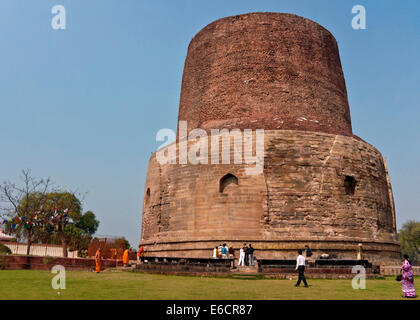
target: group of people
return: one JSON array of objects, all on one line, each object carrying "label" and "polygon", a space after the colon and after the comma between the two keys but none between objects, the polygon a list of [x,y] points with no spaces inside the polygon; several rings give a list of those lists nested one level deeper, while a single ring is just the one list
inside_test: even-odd
[{"label": "group of people", "polygon": [[213,249],[213,258],[216,259],[221,259],[219,258],[227,259],[228,257],[231,258],[234,256],[234,249],[231,247],[228,248],[225,242],[223,245],[221,244]]},{"label": "group of people", "polygon": [[254,266],[254,249],[250,243],[249,246],[245,243],[244,243],[242,248],[240,250],[240,254],[238,264],[238,266]]},{"label": "group of people", "polygon": [[[95,255],[95,263],[96,265],[95,272],[98,273],[102,270],[102,252],[101,248],[98,248]],[[130,251],[129,249],[125,249],[122,258],[123,265],[126,267],[129,266],[130,262]],[[137,262],[140,263],[141,259],[144,255],[144,248],[141,246],[139,246],[139,250],[137,252]]]},{"label": "group of people", "polygon": [[[240,253],[238,262],[238,266],[254,266],[254,249],[250,243],[248,246],[245,242],[240,249]],[[232,247],[227,247],[226,243],[216,246],[213,250],[213,259],[235,259],[235,249]]]}]

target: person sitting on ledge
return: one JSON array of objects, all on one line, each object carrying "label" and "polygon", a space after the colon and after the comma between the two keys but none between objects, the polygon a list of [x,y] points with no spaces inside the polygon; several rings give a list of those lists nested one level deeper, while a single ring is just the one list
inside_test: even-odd
[{"label": "person sitting on ledge", "polygon": [[222,258],[222,245],[221,243],[218,247],[218,258]]},{"label": "person sitting on ledge", "polygon": [[233,247],[229,247],[228,251],[229,255],[229,258],[235,258],[235,249]]},{"label": "person sitting on ledge", "polygon": [[321,253],[320,259],[329,259],[329,254],[325,253],[323,253],[322,255]]},{"label": "person sitting on ledge", "polygon": [[222,257],[223,259],[227,259],[228,255],[228,248],[226,247],[226,243],[224,243],[222,247]]},{"label": "person sitting on ledge", "polygon": [[312,252],[309,246],[307,245],[305,245],[306,257],[309,258],[312,256]]},{"label": "person sitting on ledge", "polygon": [[218,258],[218,247],[216,246],[213,250],[213,258],[216,259]]}]

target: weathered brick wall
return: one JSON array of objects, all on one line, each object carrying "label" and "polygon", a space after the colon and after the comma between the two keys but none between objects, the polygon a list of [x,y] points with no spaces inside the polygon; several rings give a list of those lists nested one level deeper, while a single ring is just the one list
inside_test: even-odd
[{"label": "weathered brick wall", "polygon": [[[267,179],[270,197],[269,208],[264,220],[270,227],[265,234],[266,239],[292,236],[296,239],[304,238],[319,239],[366,239],[392,241],[396,241],[391,202],[389,196],[383,157],[375,148],[364,142],[338,135],[337,136],[313,133],[284,131],[280,132],[266,132],[266,140],[265,175]],[[345,177],[353,177],[356,181],[355,194],[351,195],[347,194],[345,188]]]},{"label": "weathered brick wall", "polygon": [[253,13],[224,18],[209,24],[194,37],[189,46],[183,76],[179,114],[179,120],[188,120],[189,129],[201,127],[206,129],[223,128],[253,128],[307,130],[352,135],[352,130],[346,88],[336,41],[330,32],[315,22],[292,14],[272,13]]},{"label": "weathered brick wall", "polygon": [[[246,164],[216,165],[183,165],[173,164],[159,165],[154,154],[150,161],[145,190],[150,189],[150,199],[144,202],[142,242],[149,254],[176,256],[211,256],[211,248],[225,241],[239,248],[244,241],[252,241],[260,257],[290,258],[307,243],[315,250],[316,254],[329,253],[341,258],[356,259],[357,243],[364,243],[365,253],[374,260],[384,259],[391,262],[399,256],[393,210],[383,157],[377,149],[365,142],[346,136],[300,131],[272,130],[265,132],[264,173],[256,175],[245,175]],[[238,185],[232,184],[220,193],[220,179],[229,173],[238,177]],[[345,185],[345,177],[353,177],[356,182],[353,194],[348,194]],[[234,150],[233,138],[229,149],[233,160]]]},{"label": "weathered brick wall", "polygon": [[[400,274],[402,266],[402,262],[401,261],[400,265],[392,266],[380,266],[380,271],[381,275],[395,275],[395,276]],[[420,276],[420,267],[418,266],[413,266],[412,268],[414,275],[419,276]]]},{"label": "weathered brick wall", "polygon": [[[67,270],[92,270],[95,266],[95,259],[73,258],[64,258],[31,256],[13,255],[0,255],[0,269],[12,270],[15,269],[47,270],[51,270],[52,267],[56,265],[60,265],[64,266]],[[102,260],[102,264],[104,268],[114,268],[118,266],[122,266],[122,260],[112,260]]]}]

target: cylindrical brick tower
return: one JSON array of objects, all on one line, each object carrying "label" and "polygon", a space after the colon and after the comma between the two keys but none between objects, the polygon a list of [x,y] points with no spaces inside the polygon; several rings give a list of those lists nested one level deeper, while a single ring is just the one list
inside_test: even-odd
[{"label": "cylindrical brick tower", "polygon": [[290,14],[268,13],[255,13],[220,19],[210,24],[198,33],[190,43],[184,69],[179,114],[179,120],[187,120],[189,127],[211,129],[229,126],[241,129],[249,128],[295,130],[305,130],[339,134],[352,135],[351,123],[346,88],[336,41],[330,32],[315,22]]},{"label": "cylindrical brick tower", "polygon": [[[264,166],[262,172],[252,175],[246,174],[251,164],[212,162],[195,164],[181,162],[181,150],[185,137],[162,150],[169,154],[172,147],[176,149],[176,161],[162,164],[155,153],[150,159],[144,195],[141,242],[149,256],[168,256],[210,257],[215,246],[225,242],[237,248],[244,242],[252,243],[259,258],[292,258],[297,250],[307,244],[313,249],[315,257],[326,252],[332,257],[355,259],[359,242],[363,244],[366,258],[381,263],[396,262],[399,258],[394,206],[391,186],[385,162],[379,151],[353,134],[345,84],[336,41],[329,31],[312,21],[291,14],[269,13],[252,13],[220,19],[208,25],[195,36],[189,46],[184,70],[179,111],[179,121],[187,121],[187,133],[199,127],[209,133],[214,129],[264,129]],[[220,155],[227,150],[233,159],[237,143],[233,140],[210,152]],[[193,146],[195,141],[187,141],[186,148]]]}]

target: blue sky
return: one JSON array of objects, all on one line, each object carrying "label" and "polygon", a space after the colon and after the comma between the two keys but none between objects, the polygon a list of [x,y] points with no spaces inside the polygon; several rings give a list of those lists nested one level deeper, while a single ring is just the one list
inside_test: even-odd
[{"label": "blue sky", "polygon": [[[413,0],[399,1],[340,1],[320,0],[230,1],[208,0],[141,1],[129,0],[41,0],[37,1],[1,0],[0,6],[0,179],[16,181],[22,168],[31,168],[34,176],[52,178],[59,185],[87,193],[84,210],[94,210],[101,222],[98,234],[126,236],[134,247],[139,241],[143,191],[149,155],[160,145],[154,138],[160,128],[176,128],[176,124],[183,66],[189,41],[202,28],[218,18],[247,12],[264,11],[293,13],[316,21],[331,31],[338,41],[349,97],[354,132],[379,149],[387,160],[393,187],[399,226],[409,219],[419,219],[420,198],[419,149],[420,133],[420,89],[420,36],[420,2]],[[367,31],[351,29],[352,7],[358,4],[365,5],[367,12]],[[51,25],[51,8],[58,3],[66,8],[66,30],[52,30]]]}]

